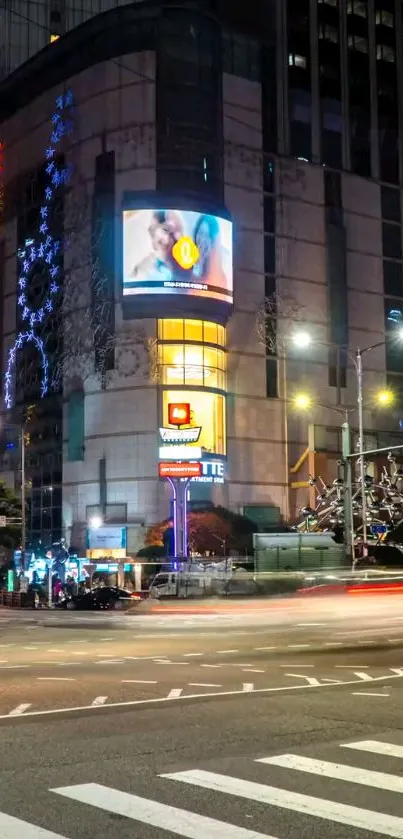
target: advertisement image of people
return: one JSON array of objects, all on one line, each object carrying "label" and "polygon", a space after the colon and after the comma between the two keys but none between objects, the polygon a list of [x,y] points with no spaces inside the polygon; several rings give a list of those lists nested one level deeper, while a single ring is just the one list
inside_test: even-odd
[{"label": "advertisement image of people", "polygon": [[232,224],[231,220],[212,215],[186,210],[169,209],[159,210],[134,209],[123,211],[123,295],[175,294],[196,295],[224,301],[232,304],[233,281],[232,270]]}]

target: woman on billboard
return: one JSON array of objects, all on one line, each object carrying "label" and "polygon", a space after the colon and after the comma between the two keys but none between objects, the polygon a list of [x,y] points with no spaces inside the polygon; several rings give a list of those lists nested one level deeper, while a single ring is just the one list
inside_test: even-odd
[{"label": "woman on billboard", "polygon": [[200,254],[199,260],[193,271],[195,278],[199,278],[204,283],[208,285],[223,288],[228,288],[228,272],[225,271],[225,261],[230,259],[223,247],[221,241],[219,220],[214,216],[205,214],[200,216],[197,221],[195,227],[193,237]]},{"label": "woman on billboard", "polygon": [[183,235],[184,230],[182,220],[178,212],[171,210],[158,210],[153,212],[148,230],[152,249],[148,256],[134,267],[131,276],[137,280],[149,282],[172,279],[175,266],[172,255],[172,249],[175,244]]}]

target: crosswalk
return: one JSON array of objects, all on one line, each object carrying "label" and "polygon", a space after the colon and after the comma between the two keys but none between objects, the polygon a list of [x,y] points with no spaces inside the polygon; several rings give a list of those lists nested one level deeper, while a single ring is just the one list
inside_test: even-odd
[{"label": "crosswalk", "polygon": [[[0,839],[80,839],[89,835],[87,819],[92,810],[126,819],[143,826],[142,836],[157,837],[177,836],[186,839],[285,839],[297,835],[294,817],[307,819],[306,835],[321,836],[327,832],[326,824],[341,825],[341,831],[331,834],[344,839],[359,839],[373,834],[403,839],[403,766],[398,763],[403,757],[403,744],[377,740],[360,740],[315,749],[309,748],[310,752],[326,751],[331,760],[306,754],[286,753],[251,759],[242,763],[242,777],[196,768],[161,774],[156,779],[156,791],[165,784],[163,796],[170,804],[96,783],[77,784],[53,788],[48,792],[54,797],[55,811],[60,812],[64,802],[76,808],[73,823],[83,825],[82,833],[65,836],[0,812]],[[238,803],[234,811],[238,816],[246,800],[248,815],[241,815],[239,820],[251,819],[249,828],[211,816],[228,812],[228,799]],[[197,811],[176,805],[186,803],[185,791],[198,790]],[[249,814],[255,803],[259,805],[255,818]],[[267,814],[262,822],[261,804],[266,806]],[[303,778],[302,792],[295,789]],[[259,831],[253,828],[254,822],[264,829]],[[319,786],[320,795],[311,794]],[[370,806],[357,806],[365,804],[365,795]],[[81,805],[87,805],[87,810],[80,811]],[[380,769],[373,769],[375,759]],[[248,770],[254,779],[247,778]],[[196,801],[190,793],[190,801]]]}]

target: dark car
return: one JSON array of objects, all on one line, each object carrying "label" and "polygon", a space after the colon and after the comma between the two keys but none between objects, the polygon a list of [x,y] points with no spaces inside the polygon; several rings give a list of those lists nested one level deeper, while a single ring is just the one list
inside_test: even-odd
[{"label": "dark car", "polygon": [[62,608],[70,610],[122,610],[128,608],[141,600],[139,595],[131,591],[111,586],[102,586],[93,588],[89,591],[71,597],[67,597],[57,604],[57,608]]}]

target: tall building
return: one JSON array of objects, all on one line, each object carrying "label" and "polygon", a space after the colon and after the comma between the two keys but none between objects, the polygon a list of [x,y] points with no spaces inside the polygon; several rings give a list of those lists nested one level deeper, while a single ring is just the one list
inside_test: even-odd
[{"label": "tall building", "polygon": [[[401,321],[403,297],[401,208],[403,67],[401,0],[295,0],[236,4],[223,0],[174,3],[141,1],[104,11],[99,7],[65,12],[63,29],[51,33],[46,16],[42,41],[27,47],[30,23],[22,21],[17,41],[23,51],[3,66],[20,66],[0,83],[2,342],[6,401],[20,422],[24,406],[32,404],[27,452],[31,499],[30,536],[46,540],[64,535],[78,548],[111,549],[122,539],[129,554],[142,544],[146,527],[170,514],[169,486],[158,477],[158,461],[168,455],[163,443],[175,436],[170,408],[176,405],[190,405],[190,427],[201,429],[192,445],[202,448],[202,478],[190,484],[191,501],[210,500],[249,515],[261,528],[296,516],[299,508],[314,498],[307,484],[308,473],[335,479],[341,444],[339,409],[356,406],[355,366],[346,349],[382,344],[365,355],[365,444],[370,448],[399,441],[399,400],[403,391],[402,347],[386,340]],[[38,252],[39,235],[58,243],[58,288],[51,292],[52,277]],[[49,229],[39,234],[53,157],[57,172]],[[387,384],[397,393],[396,408],[380,413],[375,392]],[[309,416],[297,412],[292,399],[300,391],[310,392],[313,402]],[[59,106],[66,129],[58,139],[51,159],[47,157]],[[310,347],[294,348],[291,334],[303,326],[313,336]],[[95,514],[106,524],[96,538],[87,525]],[[15,338],[31,329],[36,333],[13,352]],[[3,472],[16,467],[8,450],[3,458]],[[21,303],[21,276],[27,280],[27,299]],[[28,318],[52,303],[39,322]],[[63,36],[45,45],[52,34]]]}]

